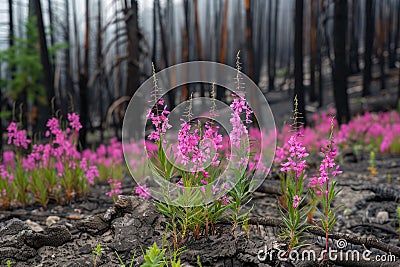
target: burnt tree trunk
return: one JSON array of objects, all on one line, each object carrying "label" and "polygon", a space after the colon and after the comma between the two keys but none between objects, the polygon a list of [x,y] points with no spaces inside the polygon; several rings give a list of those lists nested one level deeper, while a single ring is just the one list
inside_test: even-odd
[{"label": "burnt tree trunk", "polygon": [[[221,33],[221,43],[219,57],[219,63],[226,63],[227,45],[228,27],[227,23],[228,23],[229,0],[225,0],[224,4],[223,17]],[[221,101],[223,101],[224,95],[224,89],[219,86],[217,88],[216,98]]]},{"label": "burnt tree trunk", "polygon": [[158,62],[156,62],[157,58],[157,6],[158,8],[157,2],[160,0],[154,0],[153,5],[153,38],[152,55],[152,61],[154,65]]},{"label": "burnt tree trunk", "polygon": [[296,122],[299,124],[294,127],[299,127],[302,125],[306,126],[305,102],[304,94],[303,77],[303,12],[304,0],[297,0],[295,8],[295,27],[294,50],[294,65],[295,87],[294,92],[297,97],[298,101],[298,111],[301,115]]},{"label": "burnt tree trunk", "polygon": [[276,69],[277,50],[277,46],[278,40],[277,41],[278,36],[277,32],[278,26],[278,18],[279,4],[279,0],[275,0],[274,14],[274,18],[273,37],[274,35],[273,40],[274,40],[272,50],[273,50],[272,59],[272,75],[270,84],[273,88],[275,87]]},{"label": "burnt tree trunk", "polygon": [[79,89],[80,117],[82,128],[79,133],[79,139],[81,147],[84,150],[87,146],[87,141],[86,137],[89,118],[88,114],[89,108],[88,98],[89,64],[90,35],[90,13],[89,0],[85,0],[86,13],[85,18],[85,31],[84,52],[83,71],[79,75]]},{"label": "burnt tree trunk", "polygon": [[347,0],[336,0],[334,8],[334,27],[333,31],[334,41],[334,50],[335,58],[334,56],[333,76],[334,94],[336,109],[337,116],[337,120],[339,124],[344,124],[350,121],[350,115],[348,102],[347,89],[347,79],[346,50],[346,40],[347,18]]},{"label": "burnt tree trunk", "polygon": [[[48,10],[50,29],[50,42],[51,46],[54,46],[55,44],[55,39],[54,28],[55,30],[54,23],[54,18],[53,14],[52,1],[50,0],[48,0]],[[52,55],[51,56],[51,65],[54,72],[55,57],[55,54],[54,54]]]},{"label": "burnt tree trunk", "polygon": [[52,109],[52,111],[56,111],[58,108],[56,104],[55,98],[54,81],[54,75],[53,70],[51,65],[49,52],[47,44],[45,28],[43,20],[43,16],[41,4],[40,0],[33,0],[33,8],[37,21],[40,55],[41,63],[44,75],[43,76],[43,82],[46,92],[48,105],[44,105],[41,103],[37,103],[38,108],[37,121],[33,128],[34,133],[44,131],[47,119],[50,114],[50,106]]},{"label": "burnt tree trunk", "polygon": [[388,5],[388,9],[387,16],[388,16],[387,20],[388,36],[387,40],[388,46],[387,44],[388,50],[389,68],[393,70],[396,66],[395,67],[396,57],[396,53],[394,41],[394,37],[393,35],[396,29],[395,28],[395,20],[394,22],[396,8],[395,10],[395,3],[389,1],[387,4]]},{"label": "burnt tree trunk", "polygon": [[102,6],[101,4],[102,0],[97,0],[97,9],[98,13],[97,24],[97,31],[96,50],[97,66],[99,74],[98,73],[99,95],[99,109],[101,121],[100,124],[101,129],[100,130],[100,142],[103,143],[104,139],[104,121],[103,116],[105,115],[104,112],[104,92],[105,88],[104,83],[105,76],[103,62],[104,61],[103,56],[102,49],[103,51],[102,45],[103,41],[102,22]]},{"label": "burnt tree trunk", "polygon": [[380,69],[380,89],[382,90],[386,88],[385,77],[385,58],[384,54],[385,50],[385,32],[384,13],[385,5],[382,3],[380,3],[379,12],[378,24],[377,28],[378,48],[379,65]]},{"label": "burnt tree trunk", "polygon": [[254,79],[254,67],[253,48],[253,41],[252,26],[253,22],[252,17],[251,0],[245,0],[246,21],[246,40],[247,60],[247,75],[252,79]]},{"label": "burnt tree trunk", "polygon": [[354,0],[352,1],[351,2],[351,12],[350,29],[349,40],[350,44],[348,60],[349,64],[349,73],[352,74],[357,73],[361,70],[359,70],[358,53],[358,33],[357,35],[358,29],[358,19],[357,15],[358,7],[358,0]]},{"label": "burnt tree trunk", "polygon": [[399,1],[396,5],[396,10],[394,11],[396,15],[396,31],[394,39],[394,55],[395,61],[397,58],[397,49],[399,48],[400,36],[400,3]]},{"label": "burnt tree trunk", "polygon": [[[67,96],[66,99],[71,100],[72,100],[73,92],[73,85],[71,73],[71,63],[70,46],[68,46],[65,51],[65,72],[66,86],[65,91]],[[69,15],[69,0],[65,0],[65,22],[66,20],[65,29],[65,42],[70,45],[70,36]],[[62,104],[63,114],[66,114],[68,111],[68,101],[62,101]]]},{"label": "burnt tree trunk", "polygon": [[[189,20],[189,15],[190,17],[189,10],[189,4],[188,0],[184,0],[184,6],[185,20],[183,33],[182,40],[182,62],[189,61],[189,52],[190,46],[189,29],[190,25]],[[187,84],[182,85],[182,101],[185,101],[189,99],[189,89]]]},{"label": "burnt tree trunk", "polygon": [[[169,67],[170,66],[168,48],[167,44],[167,40],[164,22],[164,18],[161,12],[160,2],[158,0],[157,2],[157,6],[159,23],[160,29],[161,41],[162,49],[162,53],[165,65],[165,67]],[[169,108],[171,110],[176,107],[175,106],[175,92],[171,90],[168,94]]]},{"label": "burnt tree trunk", "polygon": [[372,70],[372,56],[374,29],[373,23],[374,19],[373,12],[373,0],[366,0],[365,16],[365,35],[364,44],[365,50],[364,55],[364,59],[363,82],[363,87],[362,96],[367,96],[371,94],[370,89],[371,82],[372,76],[371,72]]},{"label": "burnt tree trunk", "polygon": [[272,26],[272,0],[270,0],[268,5],[267,22],[267,39],[268,43],[267,54],[267,59],[268,65],[267,63],[268,73],[268,90],[270,91],[274,90],[274,85],[273,87],[274,82],[272,76],[272,59],[271,61],[272,55],[272,30],[271,32]]},{"label": "burnt tree trunk", "polygon": [[138,7],[137,0],[131,0],[131,6],[129,9],[125,9],[125,16],[126,28],[128,36],[128,57],[129,55],[128,64],[127,81],[126,96],[132,96],[136,91],[140,85],[140,68],[139,64],[140,60],[140,49],[139,44],[141,35],[139,31],[138,22]]},{"label": "burnt tree trunk", "polygon": [[[322,39],[323,37],[322,32],[320,27],[318,27],[316,38],[317,54],[317,63],[318,83],[318,107],[322,107],[323,105],[323,83],[322,64],[322,56],[323,58],[322,51]],[[318,12],[317,21],[319,25],[320,18],[322,17],[322,10],[323,0],[319,0],[317,1],[318,7]]]},{"label": "burnt tree trunk", "polygon": [[[202,45],[202,41],[199,23],[198,6],[198,1],[196,0],[193,1],[194,9],[194,24],[195,30],[196,44],[197,50],[198,60],[203,61],[204,59]],[[204,97],[205,95],[205,89],[204,84],[200,84],[200,91],[201,97]]]},{"label": "burnt tree trunk", "polygon": [[53,87],[54,79],[53,72],[51,67],[48,48],[46,39],[46,35],[44,25],[40,0],[33,0],[34,8],[37,19],[38,30],[39,36],[40,54],[42,67],[45,74],[44,77],[44,85],[46,90],[48,102],[50,104],[55,95],[54,92],[54,85]]},{"label": "burnt tree trunk", "polygon": [[316,30],[315,9],[315,0],[311,0],[310,7],[310,60],[309,64],[310,68],[310,85],[309,89],[310,95],[310,101],[313,102],[317,100],[316,88],[315,83],[315,75],[316,57],[317,59],[316,50]]}]

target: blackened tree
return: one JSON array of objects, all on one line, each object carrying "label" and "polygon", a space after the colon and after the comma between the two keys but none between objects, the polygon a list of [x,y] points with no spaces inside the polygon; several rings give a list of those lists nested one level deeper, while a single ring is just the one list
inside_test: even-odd
[{"label": "blackened tree", "polygon": [[297,0],[295,8],[295,27],[294,50],[294,65],[295,87],[294,92],[297,97],[298,101],[298,111],[301,115],[297,122],[299,125],[295,125],[297,128],[301,124],[305,126],[306,125],[305,102],[304,94],[303,77],[303,4],[304,6],[303,0]]},{"label": "blackened tree", "polygon": [[371,71],[372,60],[371,58],[372,54],[374,30],[373,23],[373,0],[366,0],[365,15],[365,41],[364,45],[365,49],[364,56],[364,60],[363,83],[363,87],[362,96],[366,96],[370,95]]},{"label": "blackened tree", "polygon": [[334,27],[333,31],[334,39],[334,53],[335,57],[334,60],[333,73],[334,97],[336,106],[337,118],[339,124],[347,123],[350,119],[350,115],[348,102],[347,89],[347,73],[348,75],[346,60],[346,40],[347,18],[347,0],[336,0],[334,8]]}]

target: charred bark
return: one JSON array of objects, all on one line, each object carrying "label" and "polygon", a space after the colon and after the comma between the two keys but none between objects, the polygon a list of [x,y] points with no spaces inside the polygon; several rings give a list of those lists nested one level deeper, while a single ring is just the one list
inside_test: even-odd
[{"label": "charred bark", "polygon": [[294,92],[297,97],[298,103],[298,111],[301,115],[296,122],[299,124],[294,127],[299,127],[302,125],[306,126],[305,102],[304,94],[303,75],[303,12],[304,0],[297,0],[295,7],[295,27],[294,50],[294,67],[295,85]]},{"label": "charred bark", "polygon": [[40,0],[35,0],[33,1],[35,13],[37,20],[38,30],[39,36],[40,54],[42,67],[45,74],[44,77],[44,85],[46,89],[47,97],[49,105],[50,104],[55,95],[54,90],[54,85],[53,87],[54,79],[53,72],[51,67],[48,48],[47,44],[45,31]]},{"label": "charred bark", "polygon": [[366,96],[370,95],[370,87],[372,76],[371,72],[372,70],[372,55],[374,30],[373,23],[374,18],[373,13],[373,0],[366,0],[365,16],[365,34],[364,45],[365,49],[364,54],[364,59],[363,82],[363,87],[362,96]]},{"label": "charred bark", "polygon": [[350,121],[350,115],[348,102],[347,89],[347,78],[346,49],[346,40],[347,18],[347,0],[336,0],[334,8],[334,28],[333,32],[334,38],[334,52],[335,56],[334,60],[333,73],[332,71],[333,76],[334,94],[336,109],[336,113],[337,120],[339,124],[344,124]]}]

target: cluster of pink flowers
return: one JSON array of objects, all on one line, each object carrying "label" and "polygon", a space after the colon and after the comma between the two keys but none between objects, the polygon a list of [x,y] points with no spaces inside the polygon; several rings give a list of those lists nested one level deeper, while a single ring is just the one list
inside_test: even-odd
[{"label": "cluster of pink flowers", "polygon": [[[172,126],[169,124],[167,115],[170,113],[167,109],[167,105],[165,105],[164,101],[161,97],[157,102],[155,109],[155,110],[150,109],[148,115],[147,114],[147,119],[151,119],[153,125],[154,125],[155,129],[148,137],[149,140],[159,141],[160,140],[162,135],[166,133],[167,129],[170,129]],[[160,114],[159,106],[162,110]]]},{"label": "cluster of pink flowers", "polygon": [[213,124],[209,121],[208,120],[205,124],[205,130],[203,138],[203,140],[206,139],[210,140],[210,142],[205,142],[202,148],[205,152],[205,153],[209,154],[211,152],[211,148],[213,148],[216,152],[212,160],[211,165],[214,166],[219,166],[220,162],[219,158],[221,154],[217,152],[217,151],[222,148],[222,144],[223,138],[222,140],[222,135],[218,133],[218,131],[219,127],[217,126],[211,125]]},{"label": "cluster of pink flowers", "polygon": [[149,187],[148,189],[146,185],[140,185],[136,187],[135,192],[135,193],[141,197],[146,199],[150,199],[150,196],[151,198]]},{"label": "cluster of pink flowers", "polygon": [[292,203],[293,208],[297,208],[300,203],[302,199],[300,196],[296,195],[293,197],[293,205]]},{"label": "cluster of pink flowers", "polygon": [[12,144],[11,143],[17,147],[22,147],[25,149],[27,149],[29,144],[31,143],[31,140],[28,139],[26,135],[26,130],[18,130],[18,128],[17,123],[13,122],[11,122],[7,129],[8,133],[8,144]]},{"label": "cluster of pink flowers", "polygon": [[282,154],[287,154],[288,156],[286,162],[281,163],[281,172],[287,172],[294,171],[298,179],[304,172],[306,167],[306,162],[305,158],[309,155],[306,151],[306,149],[299,138],[303,137],[303,133],[299,132],[290,137],[287,148],[288,148],[287,152],[280,152],[282,158]]},{"label": "cluster of pink flowers", "polygon": [[244,137],[247,136],[248,132],[247,128],[243,123],[240,117],[241,114],[244,110],[245,114],[245,122],[247,123],[251,123],[251,120],[249,118],[252,113],[253,113],[251,109],[247,106],[245,98],[241,95],[233,94],[234,100],[231,104],[230,107],[233,112],[232,117],[230,120],[231,123],[233,128],[230,134],[231,141],[233,146],[239,147]]},{"label": "cluster of pink flowers", "polygon": [[205,123],[203,136],[200,136],[200,129],[198,128],[192,129],[192,124],[183,120],[181,125],[182,127],[178,134],[178,141],[177,152],[178,158],[185,167],[189,162],[193,164],[193,171],[200,171],[206,173],[202,165],[209,160],[213,151],[216,152],[215,153],[210,164],[213,166],[218,166],[220,162],[219,159],[220,154],[217,151],[222,148],[222,135],[218,133],[218,126],[213,126],[211,122],[208,121]]},{"label": "cluster of pink flowers", "polygon": [[85,149],[82,153],[82,157],[85,158],[93,164],[99,165],[103,165],[107,167],[114,167],[119,164],[123,163],[123,154],[122,145],[120,141],[116,138],[110,138],[110,144],[108,145],[101,144],[94,152],[89,149]]},{"label": "cluster of pink flowers", "polygon": [[15,153],[12,151],[4,151],[3,154],[3,161],[4,167],[8,168],[9,166],[12,170],[15,166]]},{"label": "cluster of pink flowers", "polygon": [[[79,115],[71,112],[68,116],[69,127],[65,129],[61,129],[60,122],[57,118],[52,118],[47,121],[46,125],[48,129],[45,134],[49,139],[48,143],[40,144],[33,144],[30,151],[23,152],[19,149],[17,151],[17,157],[12,150],[4,152],[3,157],[3,162],[0,166],[0,175],[2,179],[7,179],[11,184],[15,178],[10,173],[15,172],[16,174],[21,173],[14,170],[21,168],[24,172],[22,179],[27,181],[14,186],[19,190],[28,192],[32,189],[32,193],[37,192],[35,188],[38,184],[30,184],[32,179],[32,175],[38,175],[42,171],[44,172],[43,179],[48,179],[46,183],[44,180],[43,184],[47,184],[50,193],[53,187],[57,187],[64,188],[68,197],[78,192],[83,193],[87,192],[88,185],[94,185],[95,178],[99,177],[99,171],[96,165],[94,165],[77,150],[77,135],[82,126],[79,121]],[[31,142],[26,136],[26,130],[18,130],[16,122],[11,122],[8,128],[8,143],[13,145],[17,148],[22,148],[28,150],[28,146]],[[77,172],[77,168],[83,170]],[[24,185],[27,188],[19,188]],[[64,177],[73,177],[73,179],[69,178]]]},{"label": "cluster of pink flowers", "polygon": [[[46,136],[50,138],[50,142],[45,144],[34,144],[32,150],[22,162],[23,166],[27,172],[34,170],[36,168],[49,168],[54,167],[57,171],[59,176],[62,176],[66,167],[76,170],[77,164],[80,160],[86,161],[85,157],[82,158],[82,154],[77,150],[74,130],[76,134],[82,126],[79,121],[79,114],[72,113],[68,115],[69,124],[71,128],[61,129],[59,120],[56,118],[49,119],[46,125],[48,127],[48,131],[46,131]],[[94,178],[98,176],[98,171],[96,166],[91,166],[87,167],[80,163],[80,167],[86,172],[86,177],[90,184],[94,184]]]},{"label": "cluster of pink flowers", "polygon": [[75,113],[69,113],[67,117],[70,124],[71,128],[77,132],[82,128],[82,124],[81,126],[79,115]]},{"label": "cluster of pink flowers", "polygon": [[334,141],[332,137],[329,144],[326,148],[321,148],[321,152],[325,155],[321,163],[319,169],[319,175],[313,175],[310,179],[308,186],[314,188],[316,193],[320,195],[322,193],[319,189],[326,185],[330,178],[330,175],[335,176],[342,173],[339,169],[339,165],[336,165],[335,160],[337,153],[337,149],[334,145]]},{"label": "cluster of pink flowers", "polygon": [[178,147],[177,145],[178,153],[178,157],[181,163],[185,166],[191,161],[195,166],[200,165],[203,161],[203,151],[199,149],[199,143],[201,139],[199,133],[199,129],[192,130],[192,126],[189,122],[183,121],[181,125],[182,127],[178,134]]},{"label": "cluster of pink flowers", "polygon": [[7,183],[10,185],[14,179],[14,175],[6,169],[4,165],[0,165],[0,179],[7,180]]},{"label": "cluster of pink flowers", "polygon": [[117,181],[118,180],[109,179],[108,182],[110,186],[111,190],[110,191],[105,193],[107,196],[111,197],[115,197],[117,195],[122,194],[122,190],[121,189],[122,187],[121,182]]},{"label": "cluster of pink flowers", "polygon": [[[372,113],[366,112],[362,115],[357,115],[348,123],[337,127],[336,119],[333,121],[336,131],[335,136],[337,136],[336,140],[337,146],[346,146],[349,144],[358,144],[365,148],[368,145],[377,151],[385,153],[400,153],[400,114],[394,110],[389,112]],[[321,113],[312,115],[312,127],[306,127],[302,129],[304,137],[303,144],[309,151],[319,151],[319,148],[325,144],[325,138],[329,133],[331,126],[329,116],[336,112],[332,109],[327,113]],[[281,144],[285,144],[290,139],[290,126],[284,126],[278,135],[278,139]],[[280,152],[278,149],[278,158],[280,158]]]}]

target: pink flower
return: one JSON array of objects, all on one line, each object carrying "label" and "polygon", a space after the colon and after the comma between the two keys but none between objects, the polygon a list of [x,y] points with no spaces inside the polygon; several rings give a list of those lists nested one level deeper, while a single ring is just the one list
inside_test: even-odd
[{"label": "pink flower", "polygon": [[248,133],[247,127],[243,124],[241,119],[240,116],[243,111],[245,111],[246,123],[251,123],[249,116],[253,113],[249,107],[247,106],[245,98],[243,96],[235,94],[232,94],[234,100],[230,106],[230,107],[233,112],[232,118],[230,120],[231,123],[233,128],[230,134],[231,141],[232,145],[237,146],[235,147],[240,147],[241,142],[242,140]]},{"label": "pink flower", "polygon": [[140,185],[136,187],[135,192],[135,193],[141,197],[146,199],[150,199],[151,196],[149,190],[146,185]]},{"label": "pink flower", "polygon": [[16,134],[18,131],[18,127],[16,123],[15,122],[11,122],[7,129],[8,133],[8,144],[11,144],[13,139],[14,139]]},{"label": "pink flower", "polygon": [[164,133],[166,133],[167,129],[170,129],[172,126],[168,123],[168,119],[167,115],[170,113],[167,109],[167,106],[165,105],[160,115],[158,110],[159,106],[163,107],[164,103],[163,101],[158,101],[158,102],[155,108],[156,109],[157,109],[155,114],[150,108],[147,118],[152,120],[152,124],[155,126],[155,130],[151,132],[151,133],[148,137],[149,140],[159,141]]},{"label": "pink flower", "polygon": [[297,208],[302,199],[302,198],[297,195],[296,194],[293,198],[293,205],[292,203],[293,208]]},{"label": "pink flower", "polygon": [[274,162],[279,164],[286,160],[289,152],[288,151],[289,146],[288,145],[286,142],[283,146],[277,146]]},{"label": "pink flower", "polygon": [[26,149],[28,148],[28,144],[31,143],[31,140],[27,139],[25,130],[18,130],[17,124],[15,122],[11,122],[7,129],[8,133],[8,144],[14,143],[13,144],[17,147],[22,147]]},{"label": "pink flower", "polygon": [[88,170],[87,170],[85,174],[86,178],[89,182],[89,184],[94,185],[94,178],[101,176],[99,174],[99,172],[97,166],[91,165],[93,166],[90,166]]},{"label": "pink flower", "polygon": [[68,119],[70,123],[71,128],[78,132],[82,127],[82,126],[79,120],[79,115],[75,113],[69,113],[68,115]]},{"label": "pink flower", "polygon": [[113,179],[109,179],[108,182],[111,188],[111,190],[110,191],[105,193],[106,195],[110,197],[114,197],[116,195],[122,194],[121,186],[122,188],[121,182],[115,181]]},{"label": "pink flower", "polygon": [[13,151],[4,151],[3,156],[3,165],[4,163],[5,167],[9,167],[14,168],[15,166],[15,155]]},{"label": "pink flower", "polygon": [[227,196],[225,195],[222,196],[222,197],[217,200],[217,202],[223,202],[221,203],[225,206],[229,204],[229,200]]},{"label": "pink flower", "polygon": [[7,179],[8,181],[9,186],[12,182],[14,178],[14,175],[10,173],[5,169],[4,165],[0,165],[0,179]]},{"label": "pink flower", "polygon": [[[47,127],[49,128],[50,132],[51,133],[55,135],[59,132],[60,132],[59,126],[59,122],[57,118],[51,118],[51,120],[50,118],[46,124]],[[50,135],[46,133],[46,136],[48,136]]]},{"label": "pink flower", "polygon": [[200,137],[199,130],[197,129],[191,131],[191,124],[187,122],[182,120],[183,122],[181,125],[182,127],[178,134],[178,144],[177,149],[178,149],[177,153],[181,163],[186,166],[190,162],[196,166],[200,166],[204,162],[206,161],[206,156],[200,148],[199,150]]},{"label": "pink flower", "polygon": [[289,142],[288,140],[287,152],[282,152],[282,151],[279,153],[283,154],[287,153],[289,157],[288,157],[286,162],[281,163],[282,168],[281,169],[282,172],[287,172],[294,171],[296,175],[296,178],[300,178],[300,176],[304,173],[306,166],[306,160],[302,159],[309,155],[306,151],[306,150],[299,138],[303,136],[300,132],[298,132],[290,137]]},{"label": "pink flower", "polygon": [[26,172],[33,171],[36,167],[35,159],[31,156],[26,157],[28,158],[23,158],[22,161],[21,166],[22,164],[22,166]]},{"label": "pink flower", "polygon": [[321,190],[321,186],[322,187],[327,184],[330,178],[330,175],[335,176],[343,172],[339,170],[339,166],[335,162],[335,157],[337,154],[337,149],[334,145],[334,140],[332,136],[327,145],[326,148],[321,148],[321,152],[325,155],[321,162],[319,168],[319,174],[312,177],[309,182],[308,187],[314,188],[314,189],[318,195]]}]

